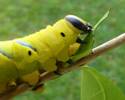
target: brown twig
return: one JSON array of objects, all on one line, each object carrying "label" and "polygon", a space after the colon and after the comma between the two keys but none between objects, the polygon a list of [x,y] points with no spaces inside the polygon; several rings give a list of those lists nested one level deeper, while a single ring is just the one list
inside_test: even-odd
[{"label": "brown twig", "polygon": [[[110,40],[107,42],[97,47],[92,50],[92,53],[76,62],[72,65],[69,65],[71,66],[65,68],[61,68],[59,69],[59,73],[63,74],[69,72],[80,68],[81,66],[79,65],[84,65],[88,63],[92,60],[106,52],[109,51],[109,50],[121,45],[121,44],[125,43],[125,33],[122,34],[111,40]],[[22,84],[18,86],[17,87],[17,88],[13,90],[8,92],[4,95],[0,96],[1,99],[0,100],[6,97],[7,98],[9,98],[19,94],[19,93],[24,92],[24,90],[30,89],[29,88],[29,87],[23,84]],[[57,77],[58,76],[53,73],[49,73],[45,75],[41,75],[40,80],[41,83],[44,83],[49,80],[53,79]]]}]

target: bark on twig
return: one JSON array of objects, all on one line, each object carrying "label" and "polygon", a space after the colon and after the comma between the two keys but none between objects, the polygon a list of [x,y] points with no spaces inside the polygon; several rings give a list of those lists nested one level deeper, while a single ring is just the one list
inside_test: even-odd
[{"label": "bark on twig", "polygon": [[[92,49],[92,53],[76,62],[72,65],[69,65],[71,66],[65,68],[61,68],[59,69],[59,73],[63,74],[69,72],[80,68],[81,66],[79,65],[84,65],[88,63],[92,60],[93,60],[97,57],[110,50],[123,44],[124,42],[125,44],[125,33],[122,34],[118,36],[113,39],[110,40],[101,45],[97,46],[96,48]],[[5,100],[5,98],[7,99],[14,96],[19,94],[19,93],[23,92],[28,89],[29,89],[29,87],[23,84],[22,84],[18,86],[17,87],[17,88],[6,93],[5,94],[5,95],[0,96],[0,100]],[[40,78],[41,83],[45,83],[45,82],[53,79],[57,77],[58,76],[53,73],[49,73],[43,76],[42,74]]]}]

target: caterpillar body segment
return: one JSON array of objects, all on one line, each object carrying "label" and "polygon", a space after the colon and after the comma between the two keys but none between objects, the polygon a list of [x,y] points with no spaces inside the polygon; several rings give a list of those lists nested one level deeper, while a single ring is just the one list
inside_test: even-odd
[{"label": "caterpillar body segment", "polygon": [[[77,40],[81,34],[83,37],[87,37],[89,33],[90,34],[91,34],[92,28],[88,23],[75,16],[71,15],[65,17],[65,18],[58,21],[53,25],[48,25],[46,28],[39,31],[35,33],[25,37],[7,41],[0,41],[0,86],[0,91],[5,90],[9,83],[14,82],[18,79],[20,79],[25,82],[29,83],[31,85],[35,84],[38,82],[40,73],[39,72],[40,70],[44,70],[48,72],[56,71],[57,69],[57,64],[56,66],[57,61],[59,61],[65,63],[70,59],[72,55],[76,55],[74,54],[79,50],[81,43],[77,43]],[[3,85],[4,89],[1,89]],[[76,45],[73,44],[78,44]]]},{"label": "caterpillar body segment", "polygon": [[1,93],[6,90],[7,87],[9,83],[13,82],[14,80],[15,82],[18,76],[18,72],[15,65],[9,58],[4,55],[0,53],[0,93]]}]

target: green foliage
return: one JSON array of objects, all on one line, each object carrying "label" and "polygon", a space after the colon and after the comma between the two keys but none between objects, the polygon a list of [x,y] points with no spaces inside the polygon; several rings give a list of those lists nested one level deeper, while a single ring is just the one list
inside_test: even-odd
[{"label": "green foliage", "polygon": [[114,83],[109,80],[109,79],[102,75],[94,69],[89,67],[83,67],[82,69],[82,73],[81,77],[82,75],[81,90],[81,100],[125,100],[125,96],[124,95],[118,87],[113,84]]},{"label": "green foliage", "polygon": [[43,99],[39,93],[36,93],[29,91],[25,93],[24,93],[19,96],[13,98],[13,100],[43,100]]}]

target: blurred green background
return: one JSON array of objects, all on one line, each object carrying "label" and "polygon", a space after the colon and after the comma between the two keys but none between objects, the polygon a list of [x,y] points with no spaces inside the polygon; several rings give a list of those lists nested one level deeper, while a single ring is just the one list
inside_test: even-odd
[{"label": "blurred green background", "polygon": [[[0,40],[12,39],[13,38],[23,36],[32,33],[41,29],[41,28],[45,28],[46,25],[51,24],[55,22],[59,19],[64,17],[65,15],[69,14],[73,14],[78,16],[88,21],[93,25],[98,21],[107,10],[111,9],[110,14],[107,20],[102,24],[100,26],[96,31],[95,34],[96,41],[95,42],[95,46],[96,46],[124,32],[125,30],[125,0],[0,0]],[[43,93],[37,93],[27,92],[22,94],[22,95],[15,97],[15,99],[14,100],[47,100],[80,100],[80,71],[75,71],[65,75],[58,79],[51,81],[50,81],[46,84],[45,89]],[[108,77],[113,80],[114,83],[118,84],[121,89],[125,92],[125,47],[124,45],[111,51],[98,58],[90,64],[90,65],[94,67]]]}]

